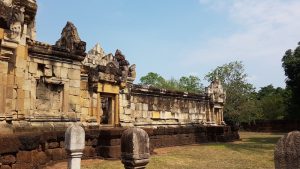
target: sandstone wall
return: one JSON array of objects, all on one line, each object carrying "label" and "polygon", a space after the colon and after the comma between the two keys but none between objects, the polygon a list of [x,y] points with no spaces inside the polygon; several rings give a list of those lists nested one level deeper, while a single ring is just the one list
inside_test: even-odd
[{"label": "sandstone wall", "polygon": [[151,126],[155,127],[160,126],[175,126],[182,125],[201,124],[205,124],[210,121],[210,114],[213,110],[209,101],[204,94],[189,94],[181,92],[167,91],[162,90],[148,89],[138,86],[134,86],[128,93],[124,93],[120,95],[120,121],[122,126],[129,126],[133,125],[138,126]]}]

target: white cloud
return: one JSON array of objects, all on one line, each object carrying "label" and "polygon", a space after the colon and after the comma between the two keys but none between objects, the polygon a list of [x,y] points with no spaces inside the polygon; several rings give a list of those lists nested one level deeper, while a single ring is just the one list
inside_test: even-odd
[{"label": "white cloud", "polygon": [[216,37],[207,41],[206,46],[201,46],[190,54],[190,58],[184,60],[190,60],[190,62],[186,62],[186,64],[191,65],[195,64],[197,59],[200,62],[210,64],[215,63],[219,65],[234,60],[242,60],[246,66],[247,72],[251,77],[256,77],[250,81],[255,80],[254,84],[259,87],[272,83],[276,86],[284,86],[284,75],[281,66],[281,59],[285,51],[290,48],[294,48],[300,39],[300,0],[294,0],[230,0],[226,1],[216,0],[198,0],[202,5],[206,5],[213,10],[226,14],[230,20],[239,26],[239,31],[232,33],[225,37]]}]

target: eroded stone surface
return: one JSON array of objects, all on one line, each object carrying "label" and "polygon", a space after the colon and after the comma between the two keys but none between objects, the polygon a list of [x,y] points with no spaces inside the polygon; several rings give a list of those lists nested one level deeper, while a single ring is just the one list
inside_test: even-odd
[{"label": "eroded stone surface", "polygon": [[299,131],[295,131],[289,133],[280,139],[276,145],[274,154],[275,168],[276,169],[299,169],[300,167],[300,133]]},{"label": "eroded stone surface", "polygon": [[121,139],[121,152],[122,164],[123,162],[125,168],[128,169],[130,168],[135,169],[142,169],[146,167],[146,166],[149,162],[150,154],[149,137],[147,133],[143,129],[137,128],[129,128],[123,132]]}]

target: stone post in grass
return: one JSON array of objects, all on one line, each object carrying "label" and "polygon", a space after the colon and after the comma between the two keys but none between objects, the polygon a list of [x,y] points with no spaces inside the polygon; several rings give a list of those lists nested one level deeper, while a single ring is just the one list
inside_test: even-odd
[{"label": "stone post in grass", "polygon": [[65,135],[65,148],[67,152],[68,158],[68,169],[80,169],[81,167],[81,158],[83,154],[83,150],[85,146],[85,132],[84,130],[79,124],[75,123],[66,130]]},{"label": "stone post in grass", "polygon": [[291,132],[286,135],[279,140],[275,148],[274,155],[275,169],[300,169],[300,132],[298,131],[293,131],[295,132]]},{"label": "stone post in grass", "polygon": [[137,128],[129,128],[123,132],[121,139],[121,154],[122,162],[124,165],[125,169],[144,169],[149,162],[150,155],[149,144],[149,137],[147,133],[143,129]]}]

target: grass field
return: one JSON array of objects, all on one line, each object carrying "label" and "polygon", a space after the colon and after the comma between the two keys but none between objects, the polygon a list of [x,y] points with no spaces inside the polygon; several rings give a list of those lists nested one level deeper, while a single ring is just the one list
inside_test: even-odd
[{"label": "grass field", "polygon": [[[147,169],[254,169],[274,169],[274,163],[273,158],[274,146],[282,134],[242,132],[240,132],[241,140],[233,143],[212,143],[179,147],[175,147],[156,149],[156,155],[151,156],[150,162],[147,166]],[[115,161],[99,160],[94,162],[83,163],[83,169],[123,169],[123,166],[120,161]]]}]

